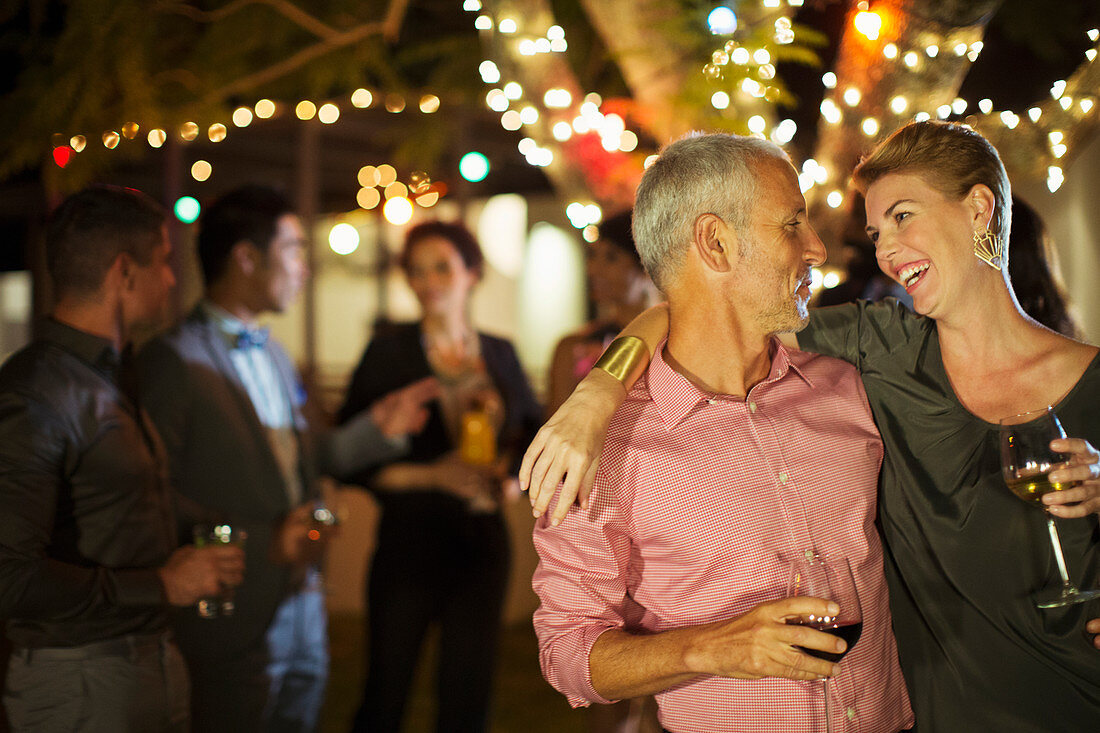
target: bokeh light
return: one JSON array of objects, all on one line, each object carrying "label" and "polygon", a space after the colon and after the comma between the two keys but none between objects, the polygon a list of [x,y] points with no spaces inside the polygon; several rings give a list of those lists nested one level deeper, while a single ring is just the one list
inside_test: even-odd
[{"label": "bokeh light", "polygon": [[479,182],[483,180],[487,177],[490,170],[490,163],[488,159],[483,153],[472,151],[464,155],[460,158],[459,169],[460,175],[466,180],[473,183]]},{"label": "bokeh light", "polygon": [[199,201],[193,197],[189,196],[183,196],[176,201],[173,208],[175,216],[182,222],[188,224],[195,222],[198,218],[201,211],[201,207]]}]

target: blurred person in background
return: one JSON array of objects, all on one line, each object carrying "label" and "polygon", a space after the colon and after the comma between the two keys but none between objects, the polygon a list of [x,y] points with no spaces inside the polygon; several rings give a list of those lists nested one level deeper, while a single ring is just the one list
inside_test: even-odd
[{"label": "blurred person in background", "polygon": [[45,254],[58,302],[34,341],[0,367],[0,612],[13,645],[3,701],[13,731],[190,731],[187,670],[169,631],[168,604],[186,607],[242,580],[243,557],[238,547],[177,547],[175,520],[163,446],[139,399],[130,341],[135,329],[164,325],[174,281],[163,209],[137,191],[97,185],[67,198],[53,213],[48,228]]},{"label": "blurred person in background", "polygon": [[382,506],[376,550],[368,575],[367,672],[364,696],[352,729],[374,733],[395,733],[400,730],[414,669],[429,626],[440,625],[437,730],[452,733],[487,731],[492,677],[510,558],[509,540],[501,510],[505,477],[540,421],[541,413],[510,342],[476,331],[469,319],[470,294],[482,275],[483,257],[478,242],[462,224],[433,221],[415,226],[408,232],[399,262],[423,312],[420,322],[398,324],[374,335],[354,373],[338,421],[347,421],[383,394],[431,376],[439,382],[439,398],[430,404],[426,428],[411,438],[409,456],[374,473],[361,475],[357,482],[371,490]]},{"label": "blurred person in background", "polygon": [[341,431],[313,431],[305,416],[305,390],[288,354],[257,322],[265,314],[285,312],[298,298],[309,274],[305,261],[306,235],[291,205],[280,193],[267,187],[249,186],[227,193],[209,206],[199,225],[198,252],[205,280],[204,298],[175,330],[149,343],[141,354],[143,397],[167,447],[173,481],[180,496],[182,532],[191,533],[191,523],[228,525],[247,532],[248,575],[236,593],[233,614],[201,619],[193,608],[177,613],[174,625],[193,677],[192,714],[196,731],[312,731],[316,726],[328,676],[327,622],[318,564],[332,531],[316,488],[318,473],[342,476],[372,463],[404,454],[406,433],[420,428],[425,417],[421,403],[433,393],[429,383],[384,398],[349,419]]},{"label": "blurred person in background", "polygon": [[1012,289],[1020,306],[1026,314],[1048,328],[1071,338],[1078,338],[1078,329],[1071,315],[1067,297],[1059,275],[1056,250],[1040,215],[1030,205],[1013,195],[1012,202],[1012,224],[1009,241],[1009,273]]},{"label": "blurred person in background", "polygon": [[627,210],[602,222],[599,227],[600,237],[585,249],[587,288],[592,318],[577,331],[566,336],[557,344],[552,358],[549,377],[548,411],[552,412],[563,402],[596,361],[615,335],[643,310],[655,302],[655,289],[643,268],[631,234],[631,212]]}]

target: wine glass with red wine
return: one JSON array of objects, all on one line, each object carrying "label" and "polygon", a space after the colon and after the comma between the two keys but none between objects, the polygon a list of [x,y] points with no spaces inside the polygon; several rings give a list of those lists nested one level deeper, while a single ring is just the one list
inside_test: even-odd
[{"label": "wine glass with red wine", "polygon": [[[835,653],[797,647],[801,652],[835,663],[839,662],[855,646],[861,635],[863,622],[860,603],[848,558],[828,556],[810,551],[792,561],[787,597],[808,596],[834,601],[841,608],[837,616],[806,616],[789,620],[788,623],[807,626],[836,636],[844,640],[847,646],[844,652]],[[827,732],[832,733],[832,722],[830,713],[829,680],[825,678],[823,686]]]}]

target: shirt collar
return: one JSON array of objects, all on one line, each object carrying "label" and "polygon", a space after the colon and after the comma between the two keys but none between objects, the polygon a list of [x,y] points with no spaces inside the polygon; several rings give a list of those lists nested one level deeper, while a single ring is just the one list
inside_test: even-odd
[{"label": "shirt collar", "polygon": [[39,326],[39,338],[55,344],[76,356],[83,361],[95,368],[113,375],[117,372],[121,359],[120,354],[109,339],[94,335],[63,323],[51,317],[47,317]]},{"label": "shirt collar", "polygon": [[251,326],[208,299],[204,299],[199,302],[199,307],[208,319],[218,330],[224,338],[226,343],[231,349],[237,347],[240,333],[257,330],[255,326]]},{"label": "shirt collar", "polygon": [[[674,428],[702,402],[723,401],[744,402],[744,398],[704,391],[670,366],[662,355],[667,339],[660,343],[651,361],[647,374],[647,384],[650,395],[663,421],[669,429]],[[791,359],[791,355],[778,338],[772,337],[770,346],[771,356],[771,365],[768,376],[749,391],[762,389],[785,378],[791,373],[800,378],[812,389],[813,383],[800,367]]]}]

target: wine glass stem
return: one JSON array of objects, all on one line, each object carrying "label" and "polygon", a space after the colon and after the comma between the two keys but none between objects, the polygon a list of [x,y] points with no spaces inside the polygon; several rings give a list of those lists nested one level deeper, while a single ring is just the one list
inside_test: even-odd
[{"label": "wine glass stem", "polygon": [[829,679],[827,678],[823,680],[823,688],[825,708],[826,729],[826,733],[833,733],[833,728],[832,724],[831,711]]},{"label": "wine glass stem", "polygon": [[1048,514],[1047,517],[1047,522],[1055,557],[1063,584],[1063,588],[1067,591],[1076,590],[1070,580],[1065,562],[1058,532],[1056,527],[1054,518]]}]

